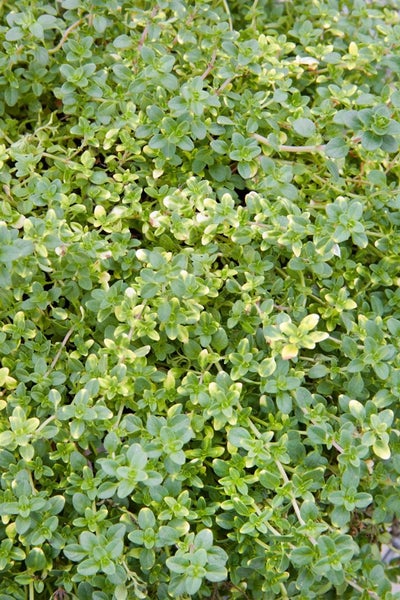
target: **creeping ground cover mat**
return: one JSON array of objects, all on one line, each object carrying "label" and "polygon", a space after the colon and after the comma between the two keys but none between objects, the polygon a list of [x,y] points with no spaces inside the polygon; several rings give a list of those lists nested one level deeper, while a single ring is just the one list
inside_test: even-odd
[{"label": "creeping ground cover mat", "polygon": [[280,600],[394,600],[399,573],[400,465],[399,418],[400,380],[400,3],[396,0],[253,0],[155,0],[13,0],[0,6],[0,600]]}]

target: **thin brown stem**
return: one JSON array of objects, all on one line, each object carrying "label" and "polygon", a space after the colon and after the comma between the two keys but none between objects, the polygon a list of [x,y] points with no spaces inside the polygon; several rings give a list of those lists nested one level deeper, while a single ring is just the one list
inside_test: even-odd
[{"label": "thin brown stem", "polygon": [[[193,13],[190,14],[187,19],[185,23],[185,28],[188,28],[194,20],[196,15],[196,9],[194,9]],[[172,41],[172,46],[173,46],[177,43],[179,39],[178,34],[177,34]]]},{"label": "thin brown stem", "polygon": [[[325,143],[320,145],[306,145],[302,146],[284,145],[279,145],[276,149],[280,152],[303,153],[324,152],[326,147]],[[268,146],[272,148],[273,146],[266,137],[256,133],[251,136],[261,143]]]},{"label": "thin brown stem", "polygon": [[[306,524],[304,520],[301,515],[299,506],[295,497],[291,495],[290,500],[299,522],[303,526]],[[289,484],[290,482],[288,477],[281,462],[276,459],[275,462],[281,475],[283,480],[284,480],[285,484]],[[310,541],[315,545],[316,541],[313,537],[309,537]]]},{"label": "thin brown stem", "polygon": [[216,57],[216,50],[214,50],[210,61],[207,66],[206,70],[204,72],[201,76],[202,80],[206,79],[206,78],[212,70],[214,66]]},{"label": "thin brown stem", "polygon": [[226,1],[228,0],[222,0],[222,3],[224,7],[226,13],[229,26],[230,30],[233,31],[233,25],[232,18],[228,2]]},{"label": "thin brown stem", "polygon": [[[149,27],[149,23],[147,23],[143,31],[140,39],[138,45],[139,52],[142,48],[146,40],[148,33]],[[159,10],[159,7],[155,7],[152,11],[150,15],[150,19],[154,18]]]},{"label": "thin brown stem", "polygon": [[45,375],[47,377],[54,368],[58,361],[61,355],[63,349],[66,345],[74,330],[74,326],[72,326],[68,331],[64,337],[61,343],[61,345],[54,358],[50,366]]},{"label": "thin brown stem", "polygon": [[58,161],[62,162],[66,164],[70,164],[70,159],[68,159],[51,154],[46,152],[42,152],[41,156],[44,157],[45,157]]},{"label": "thin brown stem", "polygon": [[227,78],[216,91],[216,95],[219,95],[231,82],[235,77],[236,76],[232,76],[232,77]]},{"label": "thin brown stem", "polygon": [[84,19],[82,18],[81,18],[68,27],[64,32],[58,44],[53,48],[49,50],[48,49],[48,54],[53,54],[57,52],[64,44],[68,37],[70,33],[82,23]]},{"label": "thin brown stem", "polygon": [[374,592],[370,590],[366,590],[364,589],[351,579],[346,579],[346,582],[352,587],[356,590],[360,592],[360,593],[367,592],[369,596],[375,600],[379,600],[380,596],[379,596]]},{"label": "thin brown stem", "polygon": [[36,431],[36,435],[38,433],[48,425],[48,424],[56,419],[56,415],[52,415],[46,419],[38,428]]},{"label": "thin brown stem", "polygon": [[344,450],[341,446],[341,445],[334,441],[332,441],[332,445],[341,455],[344,451]]}]

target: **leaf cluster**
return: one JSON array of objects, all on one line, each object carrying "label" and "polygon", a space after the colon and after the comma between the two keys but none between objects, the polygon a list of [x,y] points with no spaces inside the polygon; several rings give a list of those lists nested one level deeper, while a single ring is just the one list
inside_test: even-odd
[{"label": "leaf cluster", "polygon": [[400,128],[400,19],[397,2],[320,0],[301,1],[175,0],[140,1],[62,0],[56,3],[17,1],[0,5],[0,518],[0,600],[102,600],[214,598],[391,599],[399,563],[383,564],[380,547],[391,542],[390,527],[399,519],[400,277],[400,212],[398,147]]}]

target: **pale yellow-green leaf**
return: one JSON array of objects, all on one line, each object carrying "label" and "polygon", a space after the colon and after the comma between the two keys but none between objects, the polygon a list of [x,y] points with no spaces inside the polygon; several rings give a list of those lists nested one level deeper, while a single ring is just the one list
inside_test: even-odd
[{"label": "pale yellow-green leaf", "polygon": [[381,440],[377,440],[373,445],[373,450],[376,455],[380,458],[384,460],[390,459],[391,453],[389,446]]},{"label": "pale yellow-green leaf", "polygon": [[295,345],[291,344],[287,344],[282,348],[281,355],[284,360],[288,360],[294,358],[298,355],[298,349]]}]

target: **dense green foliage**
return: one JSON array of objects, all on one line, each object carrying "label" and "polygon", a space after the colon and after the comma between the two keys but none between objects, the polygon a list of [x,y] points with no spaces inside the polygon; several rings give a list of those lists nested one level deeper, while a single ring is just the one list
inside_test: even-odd
[{"label": "dense green foliage", "polygon": [[400,210],[398,149],[400,128],[400,8],[398,2],[315,0],[300,1],[66,0],[56,2],[18,0],[0,3],[0,183],[0,387],[0,599],[112,600],[186,598],[394,599],[391,586],[400,568],[381,563],[380,544],[390,542],[390,525],[399,516],[400,278]]}]

